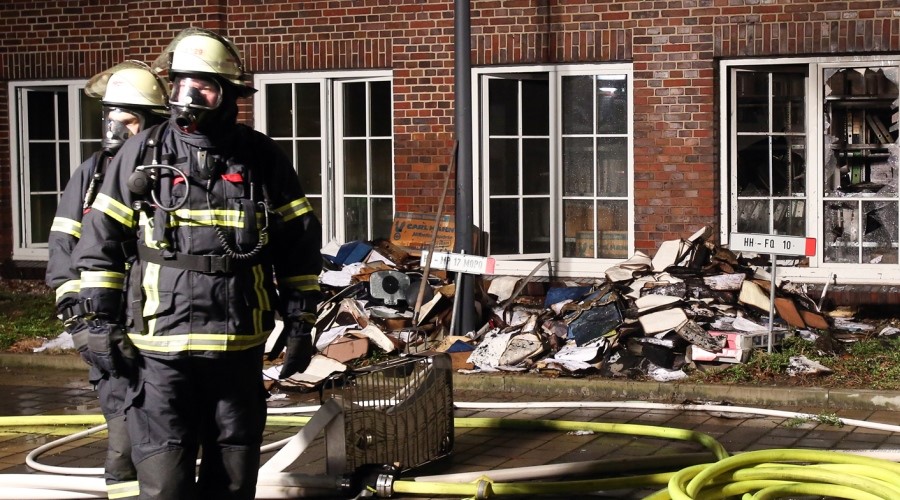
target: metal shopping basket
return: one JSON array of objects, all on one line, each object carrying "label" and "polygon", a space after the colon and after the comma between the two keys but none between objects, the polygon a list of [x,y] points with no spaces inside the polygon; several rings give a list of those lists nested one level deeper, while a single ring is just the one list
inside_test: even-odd
[{"label": "metal shopping basket", "polygon": [[382,363],[332,377],[324,385],[322,394],[323,404],[330,400],[341,405],[343,416],[343,432],[326,432],[326,460],[330,473],[350,472],[367,465],[376,464],[392,465],[401,471],[407,471],[446,456],[451,452],[454,438],[451,359],[445,353],[423,356],[411,356]]}]

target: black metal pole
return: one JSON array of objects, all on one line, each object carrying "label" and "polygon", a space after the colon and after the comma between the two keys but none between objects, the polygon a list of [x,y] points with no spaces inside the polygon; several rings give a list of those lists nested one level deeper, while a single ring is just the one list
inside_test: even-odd
[{"label": "black metal pole", "polygon": [[[455,131],[458,144],[458,152],[456,178],[455,239],[455,252],[473,254],[473,203],[472,142],[472,117],[470,4],[469,0],[454,0],[455,28],[455,68],[454,75],[455,97]],[[460,279],[456,291],[459,295],[459,320],[456,324],[462,333],[474,330],[476,321],[474,304],[473,275],[460,274]]]}]

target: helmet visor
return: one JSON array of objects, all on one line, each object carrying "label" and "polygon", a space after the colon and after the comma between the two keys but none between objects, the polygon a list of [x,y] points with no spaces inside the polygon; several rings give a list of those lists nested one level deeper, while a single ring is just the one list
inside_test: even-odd
[{"label": "helmet visor", "polygon": [[209,78],[193,76],[177,76],[174,80],[170,100],[171,105],[187,108],[210,110],[216,109],[221,104],[223,97],[223,90],[220,83],[215,78]]}]

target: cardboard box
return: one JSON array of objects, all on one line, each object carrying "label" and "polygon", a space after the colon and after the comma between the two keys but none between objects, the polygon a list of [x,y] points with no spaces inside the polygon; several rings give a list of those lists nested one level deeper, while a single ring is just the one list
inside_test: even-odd
[{"label": "cardboard box", "polygon": [[623,259],[628,258],[628,250],[627,231],[608,231],[601,231],[600,238],[599,253],[598,257],[603,258],[612,258]]},{"label": "cardboard box", "polygon": [[329,344],[322,352],[323,355],[343,363],[352,360],[361,358],[367,355],[369,340],[365,338],[342,337]]}]

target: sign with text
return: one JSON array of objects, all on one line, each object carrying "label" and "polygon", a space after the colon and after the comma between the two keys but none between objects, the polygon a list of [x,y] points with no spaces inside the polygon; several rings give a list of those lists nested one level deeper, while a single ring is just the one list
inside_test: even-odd
[{"label": "sign with text", "polygon": [[[495,259],[488,257],[474,255],[440,252],[435,252],[431,258],[430,269],[443,269],[453,272],[460,272],[468,274],[493,274],[495,265]],[[429,253],[423,250],[420,265],[424,267],[428,263]]]},{"label": "sign with text", "polygon": [[729,249],[733,251],[749,251],[766,254],[788,255],[795,256],[815,256],[816,242],[815,238],[747,233],[730,233]]},{"label": "sign with text", "polygon": [[[390,242],[401,247],[419,250],[427,249],[430,244],[436,221],[436,215],[408,212],[398,212],[393,219]],[[453,216],[448,214],[441,217],[435,242],[435,249],[449,251],[453,248],[455,236],[455,224]]]}]

